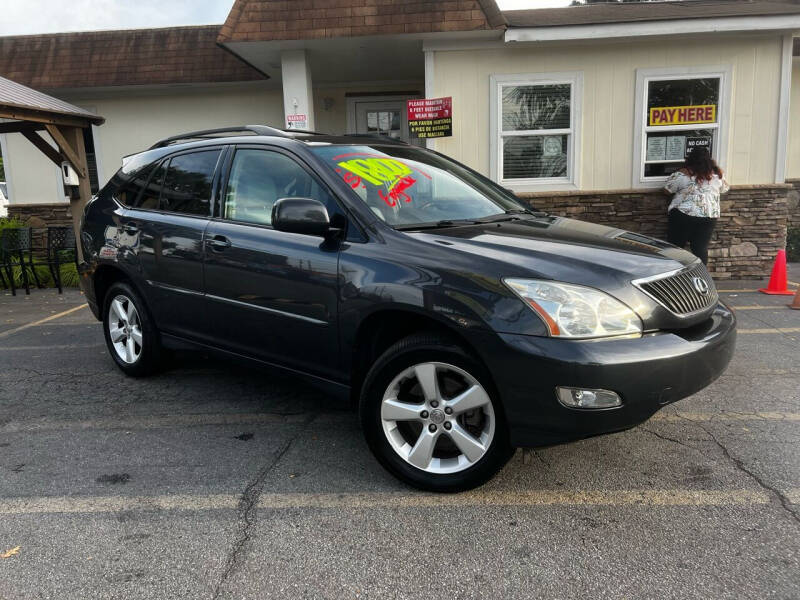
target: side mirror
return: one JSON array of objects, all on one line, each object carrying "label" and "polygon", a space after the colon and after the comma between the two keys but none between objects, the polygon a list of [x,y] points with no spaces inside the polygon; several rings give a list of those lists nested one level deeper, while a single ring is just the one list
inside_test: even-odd
[{"label": "side mirror", "polygon": [[325,236],[330,231],[330,220],[326,209],[322,202],[309,198],[290,197],[277,200],[272,209],[272,225],[276,230],[294,233],[318,236]]}]

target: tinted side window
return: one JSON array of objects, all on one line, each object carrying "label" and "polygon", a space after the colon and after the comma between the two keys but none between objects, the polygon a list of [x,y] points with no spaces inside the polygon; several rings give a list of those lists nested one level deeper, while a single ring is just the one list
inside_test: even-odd
[{"label": "tinted side window", "polygon": [[127,177],[120,171],[115,174],[110,183],[113,196],[118,202],[127,207],[134,207],[136,202],[145,186],[149,177],[154,169],[154,165],[148,165],[131,173]]},{"label": "tinted side window", "polygon": [[180,155],[172,158],[166,171],[159,206],[161,210],[186,214],[205,216],[210,215],[210,204],[214,171],[220,154],[220,150],[213,150]]},{"label": "tinted side window", "polygon": [[166,168],[167,161],[163,161],[155,170],[152,175],[144,186],[141,194],[136,201],[134,207],[145,209],[158,209],[159,198]]},{"label": "tinted side window", "polygon": [[236,152],[232,165],[223,210],[223,218],[253,223],[270,225],[272,209],[276,201],[281,198],[294,197],[312,198],[324,202],[330,214],[334,211],[335,201],[310,173],[294,160],[280,153],[266,150],[242,149]]}]

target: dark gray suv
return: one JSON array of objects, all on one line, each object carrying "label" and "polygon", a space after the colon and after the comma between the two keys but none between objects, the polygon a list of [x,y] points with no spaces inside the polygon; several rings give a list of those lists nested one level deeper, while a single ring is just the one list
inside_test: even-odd
[{"label": "dark gray suv", "polygon": [[375,456],[393,474],[416,487],[440,491],[459,491],[484,483],[506,463],[514,447],[544,445],[627,428],[646,420],[662,406],[697,392],[724,372],[735,345],[735,317],[720,301],[705,267],[690,253],[642,235],[536,212],[489,179],[440,154],[382,138],[324,135],[248,126],[197,132],[165,140],[129,160],[85,210],[81,239],[85,261],[81,270],[87,299],[103,327],[111,356],[127,375],[142,376],[162,366],[165,349],[195,347],[294,372],[358,403],[364,434]]}]

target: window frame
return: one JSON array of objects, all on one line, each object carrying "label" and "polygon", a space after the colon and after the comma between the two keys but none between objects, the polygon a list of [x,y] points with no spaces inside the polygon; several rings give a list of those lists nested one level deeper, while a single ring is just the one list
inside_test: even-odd
[{"label": "window frame", "polygon": [[[669,176],[645,177],[645,166],[647,133],[658,130],[663,131],[673,131],[707,129],[712,129],[716,131],[712,155],[722,169],[726,169],[730,122],[729,118],[731,99],[732,65],[718,65],[716,66],[649,68],[636,70],[636,98],[634,114],[634,129],[633,145],[634,153],[632,167],[632,187],[638,189],[661,189]],[[648,107],[649,82],[654,81],[685,79],[709,79],[717,77],[720,81],[717,108],[717,123],[710,123],[655,127],[648,125]]]},{"label": "window frame", "polygon": [[[498,184],[515,192],[558,191],[578,190],[580,186],[580,162],[582,142],[581,129],[582,123],[583,71],[490,75],[490,178]],[[570,84],[570,127],[550,130],[528,130],[509,132],[502,132],[502,88],[516,86],[559,85]],[[544,136],[547,135],[568,135],[567,170],[567,177],[503,179],[503,138],[518,136]]]}]

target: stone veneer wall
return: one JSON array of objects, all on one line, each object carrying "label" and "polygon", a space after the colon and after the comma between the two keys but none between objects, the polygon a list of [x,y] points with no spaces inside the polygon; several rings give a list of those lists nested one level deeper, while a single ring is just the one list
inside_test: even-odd
[{"label": "stone veneer wall", "polygon": [[788,194],[788,227],[793,228],[800,228],[800,179],[787,180],[787,183],[793,187]]},{"label": "stone veneer wall", "polygon": [[[788,215],[787,202],[792,185],[776,185],[735,186],[721,199],[721,216],[717,224],[709,250],[709,270],[716,279],[758,279],[768,276],[777,251],[785,248]],[[519,196],[541,210],[557,215],[613,226],[662,239],[666,238],[669,196],[660,190],[652,191],[564,192],[525,194]]]}]

